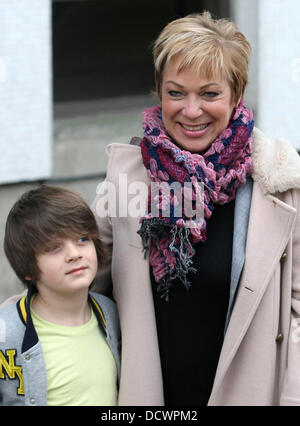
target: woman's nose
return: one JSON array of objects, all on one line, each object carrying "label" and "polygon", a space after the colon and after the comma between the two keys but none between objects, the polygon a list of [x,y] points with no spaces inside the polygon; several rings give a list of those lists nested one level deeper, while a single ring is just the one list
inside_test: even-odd
[{"label": "woman's nose", "polygon": [[69,241],[65,243],[65,258],[67,262],[71,262],[72,261],[77,260],[82,257],[80,251],[79,247],[77,246],[75,242]]},{"label": "woman's nose", "polygon": [[184,116],[191,120],[193,120],[201,116],[203,113],[201,100],[193,97],[186,99],[185,106],[184,104],[183,112]]}]

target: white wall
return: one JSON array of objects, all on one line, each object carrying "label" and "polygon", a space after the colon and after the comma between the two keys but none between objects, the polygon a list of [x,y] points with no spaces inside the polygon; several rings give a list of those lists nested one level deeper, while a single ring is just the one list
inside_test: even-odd
[{"label": "white wall", "polygon": [[300,82],[300,0],[231,0],[231,6],[233,14],[233,18],[251,42],[254,52],[253,62],[250,74],[251,83],[248,90],[246,99],[249,99],[249,104],[254,107],[256,114],[256,123],[269,137],[283,137],[289,139],[299,151],[300,149],[299,114]]},{"label": "white wall", "polygon": [[300,60],[300,0],[259,0],[259,18],[258,22],[259,52],[258,60],[260,67],[258,84],[259,118],[260,127],[270,136],[282,136],[292,141],[295,146],[300,149],[299,115],[300,111],[300,63],[297,70],[296,65]]},{"label": "white wall", "polygon": [[0,44],[0,183],[4,183],[31,180],[48,177],[51,173],[52,145],[52,85],[51,78],[52,74],[51,57],[51,0],[0,0],[0,27],[1,31]]},{"label": "white wall", "polygon": [[257,40],[258,36],[257,31],[258,5],[258,0],[231,0],[231,18],[239,27],[250,43],[252,48],[252,53],[250,58],[249,75],[249,82],[246,89],[245,100],[248,106],[252,108],[255,114],[255,118],[257,116],[258,108],[257,88],[258,82],[258,68],[257,55],[258,57]]}]

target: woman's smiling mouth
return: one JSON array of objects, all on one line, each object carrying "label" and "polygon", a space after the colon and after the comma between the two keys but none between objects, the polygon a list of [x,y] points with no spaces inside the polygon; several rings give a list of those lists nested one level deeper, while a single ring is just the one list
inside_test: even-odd
[{"label": "woman's smiling mouth", "polygon": [[198,125],[188,125],[181,123],[180,124],[185,130],[192,131],[199,131],[203,130],[208,127],[209,123]]},{"label": "woman's smiling mouth", "polygon": [[182,134],[186,137],[191,138],[197,138],[201,137],[206,134],[206,133],[210,127],[210,123],[201,124],[195,125],[189,125],[178,122],[179,127],[181,134]]}]

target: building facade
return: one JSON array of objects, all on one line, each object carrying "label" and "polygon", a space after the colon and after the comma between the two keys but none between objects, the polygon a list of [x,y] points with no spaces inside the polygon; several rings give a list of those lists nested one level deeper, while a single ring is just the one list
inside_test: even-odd
[{"label": "building facade", "polygon": [[[218,17],[231,17],[247,36],[253,47],[249,84],[246,95],[246,102],[254,109],[256,125],[271,137],[285,137],[300,151],[300,139],[297,120],[299,108],[296,101],[300,98],[300,0],[196,0],[163,0],[159,2],[134,0],[127,2],[120,0],[84,0],[80,1],[28,0],[9,0],[0,2],[0,26],[2,34],[0,38],[0,184],[49,179],[53,173],[53,165],[55,110],[62,110],[69,116],[83,104],[88,109],[89,102],[138,96],[150,93],[153,83],[151,44],[160,30],[168,21],[188,13],[209,10]],[[105,102],[113,109],[114,103]]]},{"label": "building facade", "polygon": [[52,165],[52,78],[51,55],[51,2],[47,0],[9,0],[0,2],[0,26],[1,30],[0,47],[0,184],[46,178],[51,175]]}]

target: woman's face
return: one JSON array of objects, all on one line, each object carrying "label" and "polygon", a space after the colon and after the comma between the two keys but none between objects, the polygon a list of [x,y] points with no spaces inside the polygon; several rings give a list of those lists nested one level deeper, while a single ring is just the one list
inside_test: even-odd
[{"label": "woman's face", "polygon": [[166,67],[163,75],[161,99],[163,123],[168,133],[181,148],[193,152],[200,153],[205,151],[227,126],[231,117],[233,109],[236,105],[232,99],[231,89],[227,81],[215,79],[209,80],[198,75],[193,68],[184,69],[179,73],[177,72],[180,61],[180,57],[169,63]]}]

